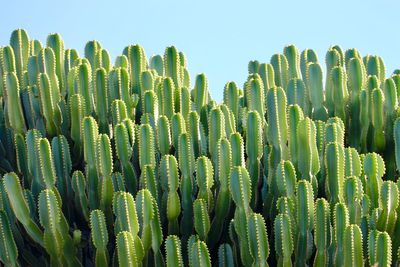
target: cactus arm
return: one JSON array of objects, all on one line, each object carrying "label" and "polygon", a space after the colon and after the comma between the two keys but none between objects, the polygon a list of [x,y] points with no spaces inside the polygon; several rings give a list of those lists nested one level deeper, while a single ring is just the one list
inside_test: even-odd
[{"label": "cactus arm", "polygon": [[181,221],[181,232],[185,238],[191,234],[193,225],[193,206],[192,202],[193,188],[194,157],[189,133],[182,133],[179,138],[179,164],[180,170],[182,175],[181,180],[180,190],[182,198],[182,203],[183,215]]},{"label": "cactus arm", "polygon": [[181,243],[178,237],[174,235],[169,235],[171,236],[168,236],[165,243],[166,257],[166,266],[169,267],[184,267],[183,262],[181,250]]},{"label": "cactus arm", "polygon": [[131,233],[126,231],[121,231],[117,236],[116,245],[117,249],[118,259],[119,266],[134,267],[135,267],[139,266],[137,257],[134,244],[134,240]]},{"label": "cactus arm", "polygon": [[193,204],[194,221],[194,225],[195,229],[199,236],[200,240],[206,241],[208,236],[208,233],[210,229],[210,220],[208,215],[207,204],[204,200],[205,199],[196,199]]},{"label": "cactus arm", "polygon": [[252,207],[255,207],[258,201],[259,197],[257,188],[258,188],[260,176],[260,167],[261,163],[260,161],[263,153],[262,134],[261,130],[262,128],[262,123],[259,114],[256,112],[249,111],[247,120],[246,143],[246,150],[248,157],[248,163],[251,180],[253,195],[251,203],[252,203]]},{"label": "cactus arm", "polygon": [[141,126],[140,124],[139,137],[139,148],[140,166],[142,167],[147,164],[149,164],[153,166],[155,166],[154,144],[154,138],[153,131],[150,125],[148,124],[142,124]]},{"label": "cactus arm", "polygon": [[258,112],[261,118],[265,117],[264,116],[265,110],[264,112],[265,106],[264,96],[265,98],[264,87],[262,81],[259,75],[253,75],[255,76],[250,76],[249,80],[246,83],[246,89],[245,91],[248,110],[251,111],[253,110]]},{"label": "cactus arm", "polygon": [[199,240],[193,244],[191,248],[190,254],[192,259],[191,264],[188,265],[191,267],[211,267],[211,260],[207,246],[205,242]]},{"label": "cactus arm", "polygon": [[253,258],[253,266],[268,266],[267,259],[268,261],[269,251],[268,237],[267,233],[264,219],[263,219],[262,215],[254,213],[248,219],[248,229],[249,249],[251,254]]},{"label": "cactus arm", "polygon": [[137,184],[136,175],[133,167],[130,161],[132,156],[133,151],[134,137],[135,136],[133,123],[128,119],[122,123],[117,124],[114,130],[115,146],[117,154],[121,164],[125,179],[128,191],[134,193],[137,189]]},{"label": "cactus arm", "polygon": [[372,115],[372,125],[374,130],[373,137],[373,149],[378,152],[383,150],[385,148],[386,142],[384,134],[384,125],[385,121],[384,108],[385,97],[381,89],[375,88],[372,92],[371,98],[372,102],[372,111],[371,109]]},{"label": "cactus arm", "polygon": [[297,154],[298,162],[298,168],[301,174],[302,174],[302,178],[312,182],[314,187],[315,181],[315,176],[318,172],[320,168],[316,137],[316,131],[314,122],[310,118],[306,118],[298,123],[297,128],[297,133],[298,155]]},{"label": "cactus arm", "polygon": [[345,204],[341,203],[337,203],[334,207],[333,217],[334,239],[336,254],[334,261],[338,266],[342,266],[344,263],[344,257],[343,259],[345,237],[345,231],[349,224],[349,221],[348,210]]},{"label": "cactus arm", "polygon": [[28,205],[24,197],[20,183],[18,178],[15,173],[8,173],[3,177],[4,187],[6,192],[12,209],[16,217],[24,226],[27,232],[32,238],[36,242],[41,245],[43,245],[43,233],[34,221],[30,218],[30,214]]},{"label": "cactus arm", "polygon": [[285,55],[280,54],[276,54],[271,57],[271,58],[270,62],[274,69],[275,78],[275,82],[276,86],[286,88],[289,75],[289,70],[288,61]]},{"label": "cactus arm", "polygon": [[362,239],[362,235],[360,227],[357,225],[352,224],[352,225],[347,226],[344,236],[344,266],[363,266],[363,260]]},{"label": "cactus arm", "polygon": [[72,190],[74,191],[75,199],[75,205],[79,208],[79,212],[87,222],[89,219],[88,199],[86,193],[86,181],[84,175],[81,171],[75,171],[72,176],[71,184],[72,186]]},{"label": "cactus arm", "polygon": [[314,215],[313,190],[311,185],[307,180],[302,180],[298,182],[297,189],[297,221],[299,233],[297,244],[296,261],[296,265],[303,266],[308,260],[311,254],[312,248],[312,237],[311,232],[313,228],[314,219]]},{"label": "cactus arm", "polygon": [[5,73],[4,82],[7,96],[6,105],[8,109],[8,118],[10,125],[16,132],[21,133],[26,132],[26,126],[21,103],[19,91],[19,85],[17,77],[15,73],[10,72],[6,74]]},{"label": "cactus arm", "polygon": [[157,142],[158,148],[161,154],[164,155],[169,153],[171,144],[170,125],[167,117],[165,116],[161,116],[158,118],[157,129]]},{"label": "cactus arm", "polygon": [[335,116],[340,117],[345,124],[346,124],[347,119],[346,114],[346,107],[348,99],[348,94],[347,85],[346,81],[347,79],[345,71],[343,67],[335,67],[331,70],[330,75],[331,83],[332,83],[331,87],[333,92],[334,114]]},{"label": "cactus arm", "polygon": [[108,233],[106,225],[104,213],[100,210],[92,210],[90,216],[90,224],[92,235],[92,239],[93,243],[96,248],[95,261],[97,267],[103,267],[108,266],[108,253],[107,249],[108,237]]},{"label": "cactus arm", "polygon": [[327,250],[330,244],[329,236],[330,226],[331,228],[330,221],[330,211],[329,204],[324,198],[320,198],[315,201],[314,234],[314,239],[315,245],[317,249],[316,255],[314,261],[314,266],[325,266],[328,262],[328,256]]},{"label": "cactus arm", "polygon": [[292,266],[292,262],[291,257],[294,248],[293,243],[291,227],[291,223],[288,214],[280,214],[275,217],[274,224],[275,246],[275,250],[278,257],[278,266],[282,266],[287,267]]},{"label": "cactus arm", "polygon": [[234,266],[234,261],[232,249],[230,245],[226,243],[222,244],[221,244],[218,250],[218,265],[219,267],[223,267]]},{"label": "cactus arm", "polygon": [[103,67],[96,70],[94,80],[94,95],[95,109],[96,115],[98,119],[99,125],[99,132],[109,134],[108,115],[109,103],[109,99],[107,87],[106,71]]},{"label": "cactus arm", "polygon": [[331,204],[337,203],[342,201],[343,197],[344,170],[344,152],[343,147],[336,143],[330,143],[326,146],[325,157],[325,164],[327,176],[326,184],[328,189],[327,191],[329,195],[329,200]]},{"label": "cactus arm", "polygon": [[181,60],[178,50],[173,46],[169,47],[167,47],[164,54],[164,67],[165,75],[172,78],[173,81],[175,85],[179,88],[180,88],[182,84],[181,75],[181,67],[180,69],[181,64],[180,60]]},{"label": "cactus arm", "polygon": [[9,220],[5,211],[1,210],[0,211],[0,234],[1,238],[0,247],[0,261],[6,266],[18,266],[17,257],[18,259],[18,252],[16,244],[14,239]]},{"label": "cactus arm", "polygon": [[161,182],[162,188],[164,192],[163,199],[167,200],[166,201],[166,216],[168,220],[168,234],[174,234],[179,232],[179,225],[177,219],[181,212],[181,208],[180,199],[179,195],[177,191],[179,187],[180,181],[178,171],[178,165],[177,161],[175,157],[171,155],[165,155],[162,159],[160,165],[160,175],[164,178]]}]

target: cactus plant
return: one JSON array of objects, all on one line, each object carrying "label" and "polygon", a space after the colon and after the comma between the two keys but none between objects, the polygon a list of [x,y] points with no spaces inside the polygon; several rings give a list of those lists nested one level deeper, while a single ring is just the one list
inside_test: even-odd
[{"label": "cactus plant", "polygon": [[82,56],[74,49],[67,49],[60,34],[50,33],[44,43],[30,38],[24,29],[12,31],[9,44],[0,48],[0,263],[6,266],[304,266],[356,266],[369,265],[390,266],[399,262],[400,232],[399,206],[400,140],[400,71],[396,70],[386,78],[384,60],[378,56],[364,56],[355,48],[345,50],[336,45],[329,48],[325,56],[326,72],[313,49],[300,50],[294,45],[287,46],[267,62],[249,61],[247,78],[242,87],[233,80],[225,84],[222,103],[213,100],[206,75],[201,73],[191,82],[186,56],[174,46],[167,47],[164,54],[147,58],[143,46],[130,44],[112,61],[109,52],[96,39],[87,43]]}]

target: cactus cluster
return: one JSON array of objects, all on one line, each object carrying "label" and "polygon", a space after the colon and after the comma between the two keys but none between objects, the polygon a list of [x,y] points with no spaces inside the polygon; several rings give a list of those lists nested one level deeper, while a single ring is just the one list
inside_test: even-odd
[{"label": "cactus cluster", "polygon": [[400,70],[396,70],[387,78],[383,58],[369,55],[362,57],[356,49],[342,50],[341,46],[331,46],[326,54],[324,71],[315,50],[306,49],[301,52],[293,45],[286,46],[281,54],[273,55],[269,63],[249,62],[247,79],[241,89],[234,81],[226,84],[222,103],[218,104],[211,98],[205,74],[197,75],[192,86],[185,55],[173,46],[167,47],[164,54],[147,58],[141,45],[130,45],[112,62],[109,54],[98,41],[88,41],[82,57],[75,49],[66,48],[60,34],[50,34],[45,45],[29,38],[26,30],[18,29],[11,34],[10,45],[0,47],[0,262],[6,266],[196,266],[394,266],[400,264],[400,207],[399,203],[400,141]]}]

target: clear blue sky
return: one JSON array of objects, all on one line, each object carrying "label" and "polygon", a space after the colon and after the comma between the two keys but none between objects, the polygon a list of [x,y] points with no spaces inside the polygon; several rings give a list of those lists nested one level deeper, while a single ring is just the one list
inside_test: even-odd
[{"label": "clear blue sky", "polygon": [[310,1],[205,1],[145,1],[141,3],[133,1],[55,1],[16,1],[3,2],[0,12],[0,45],[7,45],[12,29],[21,28],[28,30],[30,38],[40,39],[44,43],[48,33],[57,32],[61,34],[66,46],[78,49],[82,56],[85,43],[89,40],[96,39],[109,51],[113,59],[129,44],[140,43],[148,55],[163,53],[166,46],[173,44],[186,54],[193,84],[195,75],[204,71],[209,81],[209,88],[214,99],[221,101],[224,84],[232,79],[241,86],[246,78],[248,60],[255,59],[264,62],[269,61],[272,54],[280,52],[286,44],[295,44],[299,49],[312,48],[317,51],[320,61],[324,60],[326,49],[333,44],[340,44],[344,49],[355,47],[363,54],[377,54],[382,56],[386,64],[388,75],[396,68],[400,68],[400,40],[399,27],[400,1],[381,0],[377,1],[362,0]]}]

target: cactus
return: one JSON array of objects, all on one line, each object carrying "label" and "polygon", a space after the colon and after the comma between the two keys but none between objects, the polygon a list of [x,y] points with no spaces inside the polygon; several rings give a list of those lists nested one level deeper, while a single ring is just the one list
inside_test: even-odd
[{"label": "cactus", "polygon": [[[322,71],[320,65],[317,63],[309,63],[307,67],[307,77],[309,89],[309,94],[311,103],[313,107],[312,116],[313,119],[318,120],[326,121],[328,114],[326,108],[323,106],[324,98],[322,80]],[[328,98],[328,90],[326,93]],[[329,110],[329,105],[328,108]]]},{"label": "cactus", "polygon": [[233,266],[234,265],[233,254],[231,246],[229,244],[225,243],[226,244],[221,244],[218,250],[218,266],[221,267]]},{"label": "cactus", "polygon": [[198,240],[198,241],[194,243],[191,247],[190,253],[190,257],[192,258],[191,264],[188,265],[191,267],[211,267],[211,261],[206,243],[202,241]]},{"label": "cactus", "polygon": [[208,233],[210,229],[210,220],[208,215],[207,206],[207,202],[203,199],[199,198],[201,199],[196,199],[193,203],[194,223],[194,225],[195,229],[199,236],[200,240],[206,241],[207,239]]},{"label": "cactus", "polygon": [[297,240],[296,263],[297,266],[304,266],[309,259],[311,255],[312,251],[312,236],[311,231],[313,230],[314,222],[314,203],[313,190],[311,184],[305,180],[300,180],[297,185],[297,191],[296,204],[298,208],[297,211],[297,222],[299,235]]},{"label": "cactus", "polygon": [[362,238],[362,234],[359,226],[354,224],[352,224],[348,226],[347,227],[344,234],[344,266],[362,266],[363,264],[363,255]]},{"label": "cactus", "polygon": [[6,105],[8,109],[8,118],[10,126],[17,132],[22,133],[26,132],[26,126],[19,94],[19,83],[16,75],[12,72],[7,72],[9,73],[5,74],[4,82],[7,96]]},{"label": "cactus", "polygon": [[327,185],[327,193],[329,196],[329,200],[331,204],[336,204],[334,203],[342,202],[343,198],[344,169],[344,150],[342,146],[337,143],[333,142],[334,143],[330,143],[326,146],[325,157],[325,166],[327,174],[326,187]]},{"label": "cactus", "polygon": [[18,252],[16,244],[14,239],[9,220],[6,213],[5,212],[1,210],[0,213],[0,231],[2,234],[2,241],[0,245],[1,250],[0,257],[1,262],[6,266],[18,266],[17,260],[18,256]]},{"label": "cactus", "polygon": [[280,214],[275,217],[274,225],[275,243],[275,250],[277,254],[278,258],[278,266],[283,266],[287,267],[292,266],[292,262],[291,258],[294,248],[293,243],[293,239],[291,229],[291,222],[287,214]]},{"label": "cactus", "polygon": [[23,194],[22,188],[18,176],[14,173],[9,173],[4,176],[3,180],[4,186],[6,192],[12,209],[15,216],[21,223],[24,227],[31,238],[40,245],[44,244],[43,236],[42,232],[38,226],[32,219],[29,215],[30,215],[28,204]]},{"label": "cactus", "polygon": [[247,118],[247,124],[248,130],[246,133],[246,150],[248,158],[248,166],[251,177],[251,185],[253,194],[252,197],[252,207],[255,207],[257,203],[259,198],[258,191],[258,186],[260,182],[260,167],[261,163],[260,161],[262,156],[263,150],[262,138],[261,125],[262,124],[261,119],[258,113],[250,111]]},{"label": "cactus", "polygon": [[180,181],[178,172],[178,168],[177,161],[175,157],[171,155],[165,155],[162,159],[160,166],[160,173],[164,179],[161,181],[161,185],[164,192],[163,197],[163,202],[166,209],[166,216],[168,220],[168,234],[175,234],[179,233],[179,229],[178,218],[181,212],[180,198],[177,191],[179,187]]},{"label": "cactus", "polygon": [[134,267],[139,266],[139,262],[138,257],[136,254],[135,245],[134,240],[131,233],[127,231],[121,231],[117,236],[116,244],[117,248],[118,256],[118,262],[120,266]]},{"label": "cactus", "polygon": [[368,240],[368,254],[370,266],[376,264],[379,266],[391,266],[392,258],[392,251],[391,247],[392,243],[389,235],[385,232],[380,232],[376,230],[369,231]]},{"label": "cactus", "polygon": [[90,224],[92,232],[92,239],[93,243],[96,248],[96,254],[95,258],[96,266],[108,266],[108,254],[107,250],[108,236],[104,213],[100,210],[92,210],[90,216]]},{"label": "cactus", "polygon": [[[274,54],[269,62],[249,61],[246,81],[241,89],[233,80],[225,84],[222,103],[213,100],[206,75],[198,73],[192,85],[185,54],[172,45],[163,54],[147,58],[141,45],[128,45],[112,62],[110,53],[96,40],[87,42],[82,58],[75,49],[66,49],[61,34],[48,34],[45,44],[30,38],[24,29],[12,31],[9,44],[0,48],[0,211],[0,262],[8,266],[293,266],[348,266],[375,265],[388,266],[398,264],[400,223],[398,216],[400,182],[396,183],[400,170],[400,112],[399,107],[400,69],[386,77],[384,60],[379,56],[363,55],[355,48],[345,50],[336,45],[329,48],[325,56],[326,74],[323,78],[322,63],[313,49],[306,49],[301,52],[293,45],[286,46],[281,54]],[[270,255],[269,242],[274,242],[274,255]]]},{"label": "cactus", "polygon": [[253,266],[268,266],[267,259],[268,261],[269,251],[268,238],[265,223],[262,215],[253,213],[252,216],[249,216],[247,225],[248,229],[249,248],[253,259]]},{"label": "cactus", "polygon": [[[297,123],[297,136],[298,156],[297,154],[298,162],[298,169],[302,175],[302,179],[305,179],[312,183],[315,189],[316,184],[316,180],[315,175],[318,173],[320,166],[316,138],[316,131],[314,122],[310,118],[306,118]],[[308,151],[305,153],[303,152]]]},{"label": "cactus", "polygon": [[166,257],[166,266],[169,267],[175,266],[180,267],[184,267],[183,262],[181,250],[181,243],[178,237],[174,235],[169,235],[171,236],[168,236],[165,243]]},{"label": "cactus", "polygon": [[314,261],[314,266],[326,266],[328,262],[327,250],[331,242],[330,229],[331,228],[330,221],[330,208],[328,202],[324,198],[320,198],[315,201],[314,222],[314,240],[317,251]]}]

